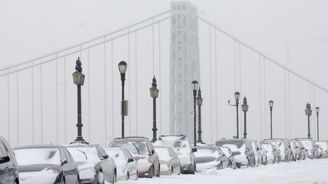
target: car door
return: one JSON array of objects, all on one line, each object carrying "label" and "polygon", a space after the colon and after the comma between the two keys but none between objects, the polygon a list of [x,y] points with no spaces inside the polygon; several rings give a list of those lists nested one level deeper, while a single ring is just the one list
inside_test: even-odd
[{"label": "car door", "polygon": [[0,172],[1,170],[0,177],[3,184],[10,184],[14,183],[15,177],[15,166],[13,161],[11,161],[8,148],[5,146],[4,142],[1,141],[0,144],[0,157],[4,158],[5,157],[9,157],[9,160],[5,161],[2,161],[2,163],[0,163]]},{"label": "car door", "polygon": [[98,152],[98,156],[101,161],[100,165],[106,181],[110,182],[114,180],[114,178],[115,172],[114,174],[115,165],[114,161],[110,158],[109,157],[107,153],[106,153],[104,149],[99,146],[96,146],[97,152]]},{"label": "car door", "polygon": [[62,165],[63,169],[65,178],[68,184],[69,183],[77,183],[78,179],[78,175],[77,166],[71,155],[67,150],[66,148],[62,148],[62,152],[65,160],[66,160],[66,163]]},{"label": "car door", "polygon": [[[137,169],[136,162],[133,157],[129,152],[128,150],[123,150],[127,163],[127,169],[129,172],[130,176],[138,174],[137,173]],[[132,160],[130,159],[134,160],[132,162],[128,162],[128,160]]]},{"label": "car door", "polygon": [[154,164],[155,173],[156,177],[158,175],[159,177],[160,173],[159,174],[160,169],[159,158],[153,146],[150,142],[147,142],[147,145],[151,156]]}]

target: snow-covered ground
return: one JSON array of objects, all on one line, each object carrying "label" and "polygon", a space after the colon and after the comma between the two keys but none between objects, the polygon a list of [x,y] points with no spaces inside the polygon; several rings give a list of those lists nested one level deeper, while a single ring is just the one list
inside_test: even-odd
[{"label": "snow-covered ground", "polygon": [[212,184],[210,183],[217,184],[219,183],[224,184],[328,184],[328,159],[321,159],[319,160],[308,160],[295,162],[275,164],[266,166],[261,166],[257,168],[245,168],[234,170],[230,169],[220,170],[209,170],[203,171],[196,175],[164,176],[160,178],[156,178],[150,179],[144,178],[134,181],[118,182],[121,184],[168,184],[181,184],[185,183],[192,184]]}]

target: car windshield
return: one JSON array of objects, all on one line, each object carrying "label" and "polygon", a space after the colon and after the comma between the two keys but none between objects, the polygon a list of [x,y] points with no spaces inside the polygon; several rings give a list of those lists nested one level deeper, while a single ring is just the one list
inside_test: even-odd
[{"label": "car windshield", "polygon": [[170,160],[171,156],[170,158],[170,153],[168,149],[167,148],[163,148],[155,147],[155,150],[158,155],[159,159],[162,160]]},{"label": "car windshield", "polygon": [[244,141],[232,140],[225,140],[221,141],[217,141],[216,143],[216,146],[221,146],[219,147],[226,145],[234,145],[239,149],[245,144]]},{"label": "car windshield", "polygon": [[79,163],[84,162],[100,162],[100,159],[98,155],[97,149],[94,147],[67,147],[67,149],[70,153],[75,161],[75,162]]},{"label": "car windshield", "polygon": [[221,151],[227,156],[230,156],[232,153],[230,149],[226,147],[221,147]]},{"label": "car windshield", "polygon": [[22,149],[18,149],[14,150],[16,157],[16,158],[18,165],[22,166],[38,164],[47,164],[60,165],[61,163],[60,154],[58,149],[56,148],[26,148]]},{"label": "car windshield", "polygon": [[137,148],[139,152],[139,154],[149,154],[148,147],[147,149],[147,144],[144,142],[138,142],[134,143]]},{"label": "car windshield", "polygon": [[106,151],[109,156],[115,160],[125,160],[124,154],[122,150],[112,150],[110,149]]},{"label": "car windshield", "polygon": [[110,147],[114,147],[125,148],[132,154],[134,155],[138,154],[138,150],[135,144],[130,142],[114,142],[116,143],[112,143],[110,146]]}]

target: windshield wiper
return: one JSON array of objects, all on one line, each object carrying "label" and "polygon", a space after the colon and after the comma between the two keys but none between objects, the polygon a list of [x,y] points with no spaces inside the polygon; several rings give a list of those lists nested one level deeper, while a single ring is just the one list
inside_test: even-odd
[{"label": "windshield wiper", "polygon": [[83,151],[79,149],[76,150],[78,151],[84,154],[84,155],[87,161],[88,159],[87,154]]}]

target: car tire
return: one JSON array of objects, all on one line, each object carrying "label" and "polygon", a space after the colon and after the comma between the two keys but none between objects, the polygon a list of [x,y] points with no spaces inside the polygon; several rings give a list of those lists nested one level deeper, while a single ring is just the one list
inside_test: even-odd
[{"label": "car tire", "polygon": [[130,175],[128,171],[127,173],[126,180],[129,180],[130,179]]},{"label": "car tire", "polygon": [[153,177],[155,173],[154,174],[155,171],[154,166],[151,166],[149,172],[148,178],[152,178]]}]

